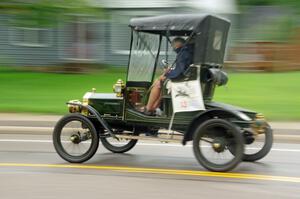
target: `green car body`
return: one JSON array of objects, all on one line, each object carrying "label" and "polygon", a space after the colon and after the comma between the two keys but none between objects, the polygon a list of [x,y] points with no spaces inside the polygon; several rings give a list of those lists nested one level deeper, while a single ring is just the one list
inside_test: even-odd
[{"label": "green car body", "polygon": [[[157,26],[165,20],[167,24],[174,23],[174,27],[180,29],[176,34],[185,33],[189,33],[194,41],[194,52],[199,56],[194,56],[194,62],[198,67],[190,66],[185,77],[175,81],[186,81],[197,78],[197,74],[200,75],[203,99],[205,106],[205,110],[189,112],[178,112],[174,118],[172,129],[185,134],[183,143],[192,139],[191,130],[196,123],[198,124],[210,118],[225,118],[241,128],[250,128],[254,125],[263,125],[265,122],[261,115],[258,119],[256,112],[233,106],[212,101],[216,86],[221,86],[227,83],[227,76],[222,70],[227,37],[230,24],[227,20],[209,15],[198,16],[188,15],[186,20],[190,21],[189,25],[202,34],[196,35],[194,30],[192,33],[186,31],[186,26],[182,26],[176,19],[181,20],[175,15],[173,16],[166,16],[150,19],[134,19],[129,23],[132,30],[131,52],[129,56],[129,60],[126,83],[118,82],[114,87],[120,86],[118,93],[105,93],[87,92],[83,98],[83,104],[93,107],[105,121],[111,129],[127,129],[131,130],[135,128],[153,129],[168,128],[173,114],[172,99],[165,86],[165,84],[162,93],[162,103],[161,101],[162,114],[158,116],[148,116],[136,110],[137,108],[132,107],[131,100],[132,91],[136,91],[142,100],[138,101],[145,107],[148,95],[155,77],[155,72],[157,69],[158,61],[162,44],[162,37],[168,37],[168,34],[172,35],[172,31],[164,35],[164,26],[161,26],[160,32],[152,31],[151,27]],[[146,39],[150,40],[149,45],[157,41],[159,45],[154,47],[158,48],[153,67],[136,61],[139,57],[135,58],[135,51],[144,49],[138,49],[140,45],[135,46],[135,43],[139,42],[143,44],[148,42]],[[136,74],[140,71],[147,71],[148,73],[139,73],[145,77],[139,79]],[[93,118],[87,111],[83,111],[86,116]],[[148,51],[152,46],[146,46]],[[205,45],[198,45],[204,42],[205,40]],[[146,60],[148,55],[144,55]],[[208,79],[214,79],[209,82]]]},{"label": "green car body", "polygon": [[[84,94],[82,101],[72,100],[67,103],[70,113],[58,121],[53,133],[53,141],[55,149],[62,158],[70,162],[77,163],[87,161],[96,153],[100,139],[105,148],[115,153],[123,153],[132,149],[139,140],[153,140],[163,142],[180,142],[184,145],[189,141],[193,141],[193,149],[196,158],[201,165],[212,171],[227,171],[233,169],[240,161],[256,161],[266,156],[272,147],[273,139],[272,131],[262,114],[234,106],[213,101],[214,92],[217,87],[225,85],[228,81],[227,74],[222,70],[226,44],[230,23],[226,20],[216,16],[208,15],[169,15],[156,17],[136,18],[131,20],[129,25],[132,31],[127,76],[125,82],[119,79],[113,87],[113,93],[97,93],[95,89]],[[159,60],[163,58],[171,60],[172,56],[168,54],[171,39],[178,36],[185,37],[185,41],[193,47],[193,64],[189,65],[184,73],[178,78],[166,81],[161,84],[161,92],[160,111],[153,115],[145,114],[142,110],[147,104],[154,80],[159,74]],[[68,153],[63,143],[71,143],[74,147],[91,143],[87,151],[81,154]],[[193,98],[193,105],[197,103],[197,108],[186,109],[178,111],[174,105],[179,96],[183,97],[184,107],[189,107],[185,102]],[[224,157],[220,154],[227,153],[228,157],[228,162],[215,162],[205,153],[205,149],[210,149],[217,157]],[[258,141],[264,143],[256,151],[249,153],[245,149],[247,145],[253,146]],[[80,125],[70,133],[73,128],[66,127],[71,122],[76,122]],[[125,140],[129,142],[122,146],[114,144]],[[178,85],[185,85],[177,90],[172,90]],[[173,66],[177,60],[173,57]],[[61,136],[67,131],[67,136]],[[113,139],[112,143],[108,139]],[[171,84],[171,88],[167,85]]]}]

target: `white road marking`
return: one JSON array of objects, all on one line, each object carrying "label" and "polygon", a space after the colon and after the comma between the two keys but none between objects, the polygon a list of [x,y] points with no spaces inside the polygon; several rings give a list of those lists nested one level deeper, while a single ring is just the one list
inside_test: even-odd
[{"label": "white road marking", "polygon": [[26,139],[27,140],[19,139],[0,139],[0,142],[27,142],[31,143],[29,142],[40,143],[52,143],[52,140],[35,140],[37,139],[32,140]]},{"label": "white road marking", "polygon": [[[29,139],[0,139],[0,142],[13,142],[30,143],[52,143],[52,140],[47,140]],[[137,145],[144,146],[160,146],[177,147],[183,147],[181,144],[177,144],[159,143],[147,143],[139,142],[141,143],[137,143]],[[300,152],[300,149],[286,149],[276,148],[272,148],[271,151],[289,152]],[[260,148],[252,148],[250,147],[246,149],[254,150],[258,150]],[[193,145],[189,144],[185,146],[184,147],[186,147],[193,147],[191,146]]]}]

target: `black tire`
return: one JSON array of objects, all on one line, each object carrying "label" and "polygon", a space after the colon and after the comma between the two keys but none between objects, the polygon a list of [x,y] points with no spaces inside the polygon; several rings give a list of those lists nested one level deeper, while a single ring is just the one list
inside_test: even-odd
[{"label": "black tire", "polygon": [[[242,160],[244,152],[244,141],[243,137],[241,133],[234,125],[227,121],[222,119],[211,119],[199,125],[195,130],[193,136],[193,148],[194,154],[199,163],[208,170],[213,171],[222,172],[231,170],[237,166]],[[226,163],[215,163],[209,160],[204,154],[204,149],[199,146],[201,142],[208,139],[220,139],[224,140],[224,152],[226,151],[232,158]],[[209,143],[207,148],[213,149],[213,141]],[[234,151],[234,155],[229,151],[229,147]],[[217,154],[221,152],[216,152]]]},{"label": "black tire", "polygon": [[[133,139],[131,140],[126,144],[122,146],[118,146],[114,145],[108,141],[107,137],[104,137],[100,136],[100,139],[104,147],[108,150],[114,153],[123,153],[127,152],[133,148],[137,143],[138,140],[133,140]],[[139,133],[135,131],[132,135],[138,136],[139,134]],[[116,141],[117,143],[117,140]]]},{"label": "black tire", "polygon": [[247,161],[252,162],[259,160],[265,157],[270,151],[272,147],[273,143],[273,136],[272,129],[268,126],[267,125],[265,133],[265,138],[263,147],[257,152],[253,154],[244,154],[243,161]]},{"label": "black tire", "polygon": [[[98,148],[99,144],[99,136],[94,126],[88,118],[78,113],[73,113],[65,116],[58,121],[54,129],[53,136],[53,143],[56,151],[59,155],[62,158],[67,161],[71,163],[81,163],[86,161],[90,159],[96,152]],[[74,121],[81,122],[83,130],[88,128],[91,142],[90,146],[84,154],[77,156],[72,155],[67,152],[64,148],[62,144],[61,135],[63,128],[69,123]]]}]

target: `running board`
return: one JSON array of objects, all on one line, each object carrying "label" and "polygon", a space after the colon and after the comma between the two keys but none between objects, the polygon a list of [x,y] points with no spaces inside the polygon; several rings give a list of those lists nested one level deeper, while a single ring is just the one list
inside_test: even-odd
[{"label": "running board", "polygon": [[129,139],[142,140],[153,141],[157,141],[165,143],[182,143],[183,136],[179,135],[166,135],[169,137],[165,137],[165,138],[157,136],[158,137],[150,136],[139,136],[123,135],[115,135],[117,138],[122,139]]}]

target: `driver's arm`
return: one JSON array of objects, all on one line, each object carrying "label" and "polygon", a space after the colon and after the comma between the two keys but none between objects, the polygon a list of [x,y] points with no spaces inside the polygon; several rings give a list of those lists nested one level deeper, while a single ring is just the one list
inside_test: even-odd
[{"label": "driver's arm", "polygon": [[188,66],[189,66],[191,61],[190,57],[189,52],[185,51],[181,51],[177,56],[178,56],[176,60],[176,65],[174,69],[170,69],[165,75],[167,78],[172,79],[179,77],[182,73],[183,74],[187,67]]}]

